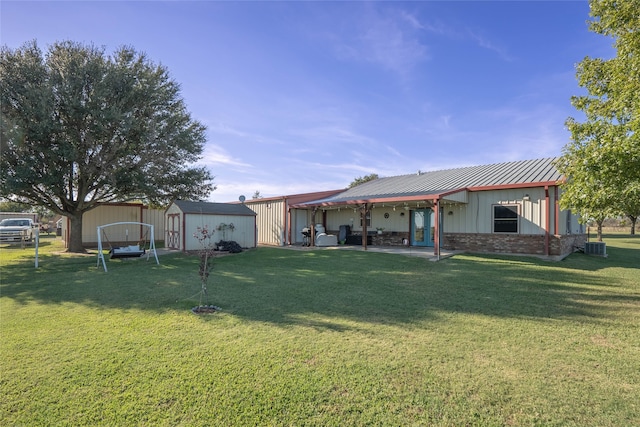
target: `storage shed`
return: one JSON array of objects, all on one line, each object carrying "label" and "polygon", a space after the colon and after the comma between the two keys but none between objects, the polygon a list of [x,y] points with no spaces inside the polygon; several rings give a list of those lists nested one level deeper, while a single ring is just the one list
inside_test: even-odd
[{"label": "storage shed", "polygon": [[209,231],[214,231],[213,241],[217,242],[221,240],[234,241],[244,248],[256,248],[257,237],[256,224],[256,213],[243,204],[198,202],[175,200],[165,212],[166,231],[165,236],[165,248],[184,251],[191,251],[200,249],[200,244],[194,236],[198,228],[207,227]]}]

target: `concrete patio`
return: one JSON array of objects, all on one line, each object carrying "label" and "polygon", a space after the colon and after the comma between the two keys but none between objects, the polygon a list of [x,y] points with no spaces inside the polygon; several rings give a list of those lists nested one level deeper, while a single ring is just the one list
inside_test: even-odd
[{"label": "concrete patio", "polygon": [[[457,254],[463,253],[463,251],[442,251],[439,257],[434,254],[434,247],[400,246],[379,246],[369,245],[367,248],[367,252],[377,252],[425,258],[431,261],[436,261],[451,257]],[[289,245],[287,246],[268,246],[292,250],[314,251],[325,250],[340,250],[363,251],[365,250],[362,246],[352,245],[343,245],[324,247],[310,247],[299,245]]]}]

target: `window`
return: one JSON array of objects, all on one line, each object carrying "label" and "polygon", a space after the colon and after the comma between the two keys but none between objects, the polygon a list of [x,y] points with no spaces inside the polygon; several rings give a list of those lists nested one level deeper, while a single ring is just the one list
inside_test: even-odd
[{"label": "window", "polygon": [[519,209],[518,205],[493,205],[493,233],[518,233],[518,224],[519,226],[518,213]]}]

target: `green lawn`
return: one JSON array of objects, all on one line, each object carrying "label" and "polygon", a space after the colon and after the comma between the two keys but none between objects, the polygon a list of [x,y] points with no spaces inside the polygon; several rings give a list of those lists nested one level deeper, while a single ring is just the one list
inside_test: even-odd
[{"label": "green lawn", "polygon": [[108,274],[96,266],[96,256],[63,255],[55,238],[43,239],[39,269],[33,269],[33,249],[0,247],[0,425],[81,425],[254,426],[258,425],[379,426],[625,426],[640,425],[640,237],[606,236],[608,259],[576,254],[557,264],[532,258],[460,255],[437,263],[399,255],[332,250],[296,251],[265,247],[217,259],[210,283],[211,302],[224,310],[213,315],[195,316],[189,309],[199,301],[198,258],[175,254],[160,257],[161,266],[144,260],[110,261]]}]

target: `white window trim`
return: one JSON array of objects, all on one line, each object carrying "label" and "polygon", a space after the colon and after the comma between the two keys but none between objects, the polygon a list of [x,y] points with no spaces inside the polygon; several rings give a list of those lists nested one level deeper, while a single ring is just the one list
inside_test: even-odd
[{"label": "white window trim", "polygon": [[[520,203],[496,203],[491,205],[492,231],[493,234],[520,234],[521,226],[520,221],[522,208]],[[517,231],[515,232],[505,232],[495,231],[496,218],[495,217],[495,206],[510,207],[517,207],[517,219],[516,217]],[[498,221],[502,221],[499,218]]]}]

